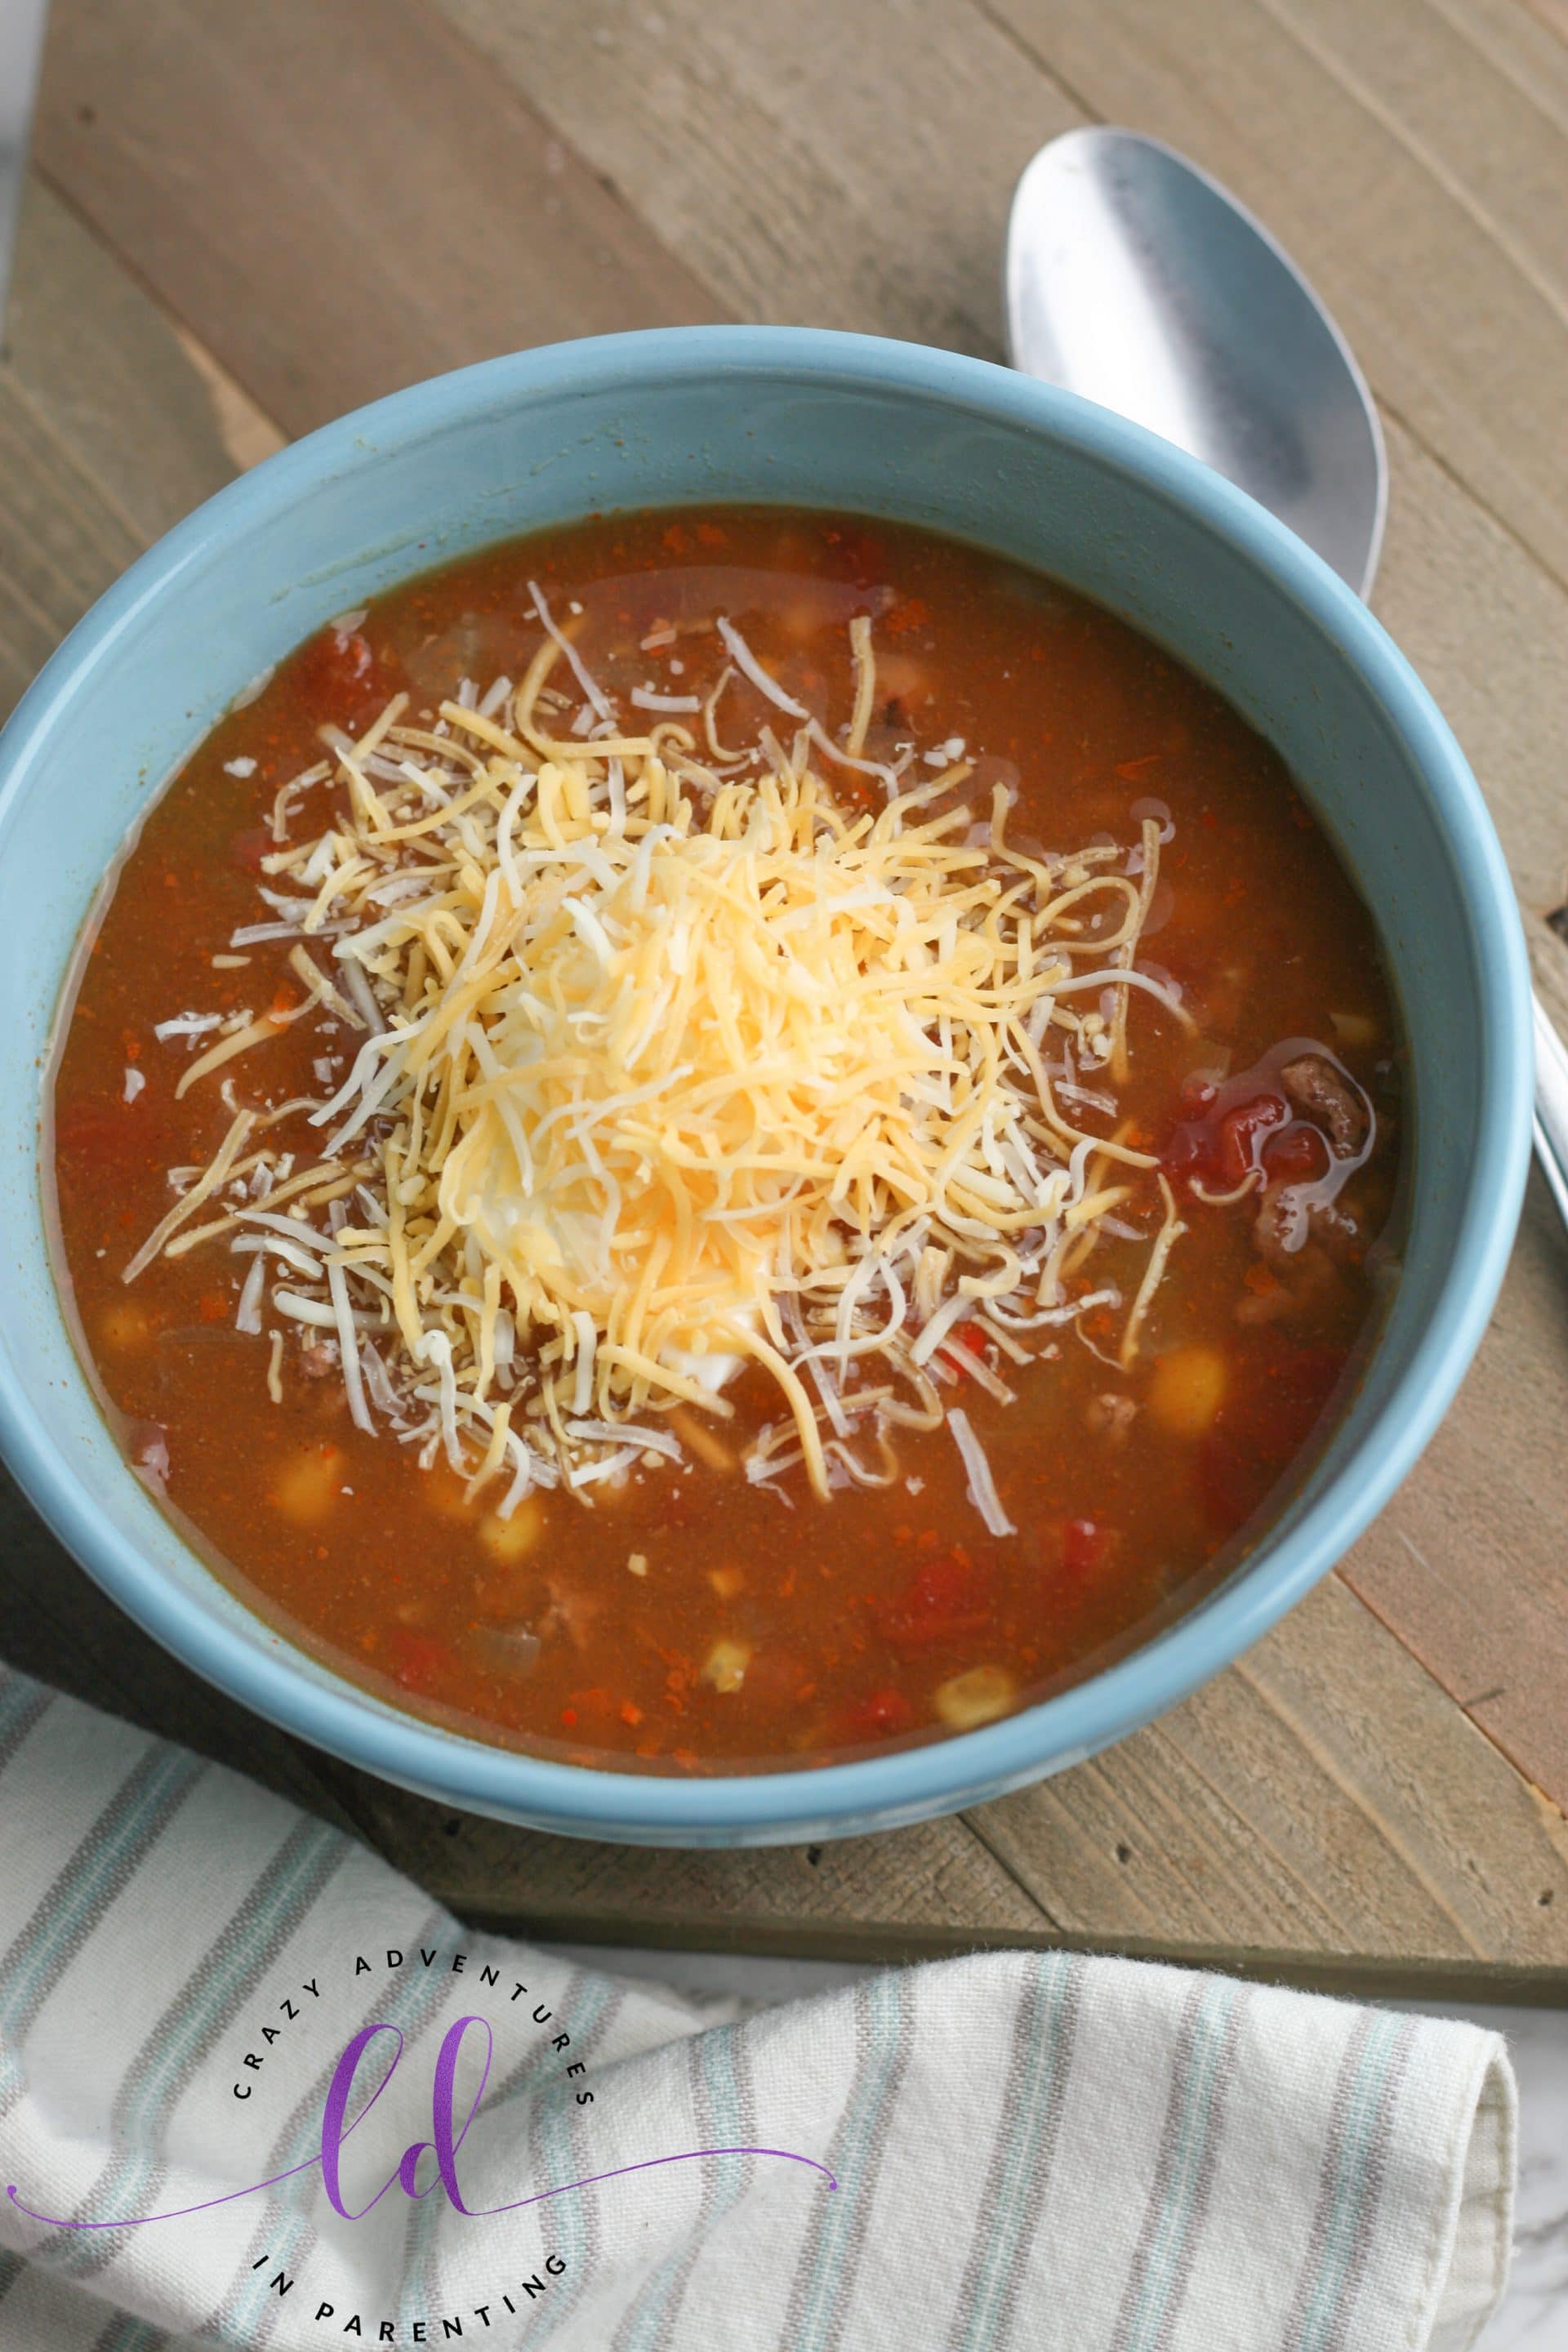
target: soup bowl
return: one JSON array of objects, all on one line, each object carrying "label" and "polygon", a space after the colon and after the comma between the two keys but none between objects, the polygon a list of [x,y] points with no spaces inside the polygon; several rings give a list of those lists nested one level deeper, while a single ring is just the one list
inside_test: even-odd
[{"label": "soup bowl", "polygon": [[[1378,624],[1320,560],[1251,500],[1162,441],[1101,409],[993,365],[927,349],[798,329],[696,329],[607,338],[510,356],[413,387],[316,433],[221,492],[140,561],[79,625],[34,684],[0,740],[0,1084],[14,1110],[0,1145],[14,1227],[0,1271],[0,1448],[34,1506],[89,1571],[156,1640],[239,1702],[341,1757],[450,1805],[568,1833],[688,1845],[780,1842],[880,1830],[990,1798],[1087,1757],[1173,1706],[1257,1640],[1341,1555],[1394,1490],[1434,1431],[1485,1328],[1520,1205],[1530,1139],[1530,1023],[1523,942],[1506,867],[1476,784],[1432,700]],[[599,1770],[501,1748],[416,1719],[346,1680],[247,1610],[182,1538],[123,1461],[76,1355],[52,1271],[36,1112],[64,975],[106,871],[158,787],[251,679],[324,620],[416,572],[493,541],[600,511],[726,499],[859,511],[923,525],[1036,567],[1114,611],[1211,682],[1283,754],[1373,911],[1406,1031],[1415,1135],[1404,1267],[1375,1347],[1331,1438],[1281,1512],[1224,1580],[1133,1649],[1060,1693],[975,1731],[814,1769],[675,1775]]]}]

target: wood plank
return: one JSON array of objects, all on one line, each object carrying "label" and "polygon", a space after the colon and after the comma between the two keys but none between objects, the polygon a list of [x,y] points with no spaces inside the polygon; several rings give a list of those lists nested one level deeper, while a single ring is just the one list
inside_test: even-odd
[{"label": "wood plank", "polygon": [[[1542,11],[1532,7],[1530,0],[1427,0],[1446,18],[1463,30],[1464,36],[1500,70],[1512,79],[1531,103],[1549,110],[1558,121],[1568,121],[1568,53],[1563,49],[1562,30],[1554,34]],[[1562,25],[1568,27],[1568,8],[1563,0],[1545,0],[1545,9],[1563,8]]]},{"label": "wood plank", "polygon": [[160,307],[35,173],[28,184],[7,320],[5,370],[81,471],[89,474],[139,541],[147,544],[227,482],[239,467],[281,446],[282,436],[205,354],[197,352]]},{"label": "wood plank", "polygon": [[1522,0],[1522,4],[1538,21],[1560,40],[1568,45],[1568,0]]},{"label": "wood plank", "polygon": [[1385,420],[1390,471],[1389,519],[1373,607],[1434,693],[1472,764],[1499,830],[1523,906],[1543,912],[1561,902],[1568,863],[1568,799],[1563,789],[1562,745],[1568,740],[1568,595],[1535,558],[1394,420]]},{"label": "wood plank", "polygon": [[61,0],[53,12],[34,145],[37,165],[277,424],[296,435],[369,399],[440,371],[527,344],[617,328],[711,318],[713,300],[605,184],[560,143],[518,95],[419,0],[375,0],[374,7],[333,8],[301,0],[215,11],[193,0],[151,0],[133,9],[109,0]]},{"label": "wood plank", "polygon": [[250,446],[267,440],[269,429],[235,388],[195,364],[165,315],[36,179],[27,187],[9,309],[7,349],[0,371],[0,709],[7,709],[68,628],[152,539],[233,476],[235,462],[227,439],[243,415]]},{"label": "wood plank", "polygon": [[618,0],[594,8],[592,37],[575,0],[539,0],[524,13],[500,0],[438,0],[443,9],[595,168],[606,173],[669,247],[742,318],[864,330],[1001,356],[1000,232],[1016,177],[1038,144],[1083,119],[1069,97],[1020,57],[1015,38],[974,7],[941,0],[903,0],[893,32],[887,11],[823,0],[764,0],[745,9],[712,7],[704,0],[662,0],[658,11]]},{"label": "wood plank", "polygon": [[1541,1179],[1534,1174],[1527,1213],[1500,1306],[1458,1407],[1451,1412],[1418,1471],[1342,1565],[1346,1580],[1491,1736],[1523,1774],[1561,1805],[1568,1806],[1568,1719],[1563,1628],[1568,1611],[1568,1454],[1563,1444],[1563,1397],[1568,1388],[1568,1238]]},{"label": "wood plank", "polygon": [[[1505,0],[1383,0],[1369,9],[1359,0],[1262,0],[1268,11],[1439,188],[1447,189],[1499,249],[1511,253],[1524,275],[1538,278],[1555,302],[1568,288],[1568,59]],[[1444,287],[1454,283],[1452,258]]]},{"label": "wood plank", "polygon": [[0,708],[8,709],[65,632],[140,551],[142,542],[122,513],[96,480],[79,467],[13,377],[0,373]]},{"label": "wood plank", "polygon": [[841,1934],[896,1934],[904,1927],[961,1945],[995,1936],[1050,1940],[1052,1920],[960,1819],[926,1823],[875,1841],[876,1869],[865,1869],[868,1848],[858,1842],[717,1852],[658,1851],[524,1832],[448,1810],[356,1775],[354,1800],[375,1843],[431,1893],[468,1918],[507,1923],[512,1932],[626,1943],[666,1933],[701,1947],[707,1934],[720,1934],[727,1949],[834,1949]]},{"label": "wood plank", "polygon": [[[1373,1625],[1337,1578],[1331,1578],[1243,1661],[1164,1719],[1078,1770],[970,1817],[984,1837],[1063,1925],[1091,1933],[1175,1931],[1198,1942],[1239,1948],[1260,1945],[1563,1965],[1568,1948],[1559,1910],[1568,1838],[1554,1811],[1542,1814],[1515,1774],[1396,1641]],[[1489,1852],[1478,1868],[1475,1824],[1485,1812]]]}]

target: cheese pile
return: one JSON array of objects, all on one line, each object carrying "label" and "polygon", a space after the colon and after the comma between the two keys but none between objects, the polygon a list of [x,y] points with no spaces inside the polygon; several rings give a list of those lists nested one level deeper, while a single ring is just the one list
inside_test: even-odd
[{"label": "cheese pile", "polygon": [[[398,696],[359,740],[328,730],[329,759],[279,793],[264,890],[310,1011],[360,1033],[344,1083],[308,1110],[321,1160],[289,1174],[291,1211],[240,1206],[192,1228],[188,1192],[134,1261],[220,1239],[254,1253],[240,1328],[288,1322],[332,1339],[354,1421],[416,1441],[477,1483],[504,1480],[503,1514],[536,1482],[588,1489],[641,1460],[673,1458],[732,1412],[731,1379],[749,1361],[775,1385],[783,1409],[750,1448],[748,1475],[772,1480],[800,1465],[816,1491],[897,1475],[892,1432],[950,1421],[987,1524],[1009,1528],[967,1416],[943,1408],[956,1361],[1004,1398],[1011,1391],[958,1334],[970,1320],[1019,1363],[1037,1335],[1107,1302],[1121,1309],[1124,1361],[1179,1226],[1151,1156],[1070,1118],[1057,1093],[1114,1108],[1135,992],[1187,1024],[1175,992],[1133,962],[1157,877],[1163,825],[1146,815],[1135,842],[1048,857],[1009,841],[1005,787],[972,805],[969,762],[865,757],[876,671],[868,623],[851,625],[855,716],[837,739],[779,688],[729,622],[719,623],[731,664],[703,714],[708,742],[674,719],[630,732],[538,596],[544,641],[521,685],[464,691],[420,726]],[[1133,1200],[1161,1211],[1139,1297],[1067,1289],[1105,1217]],[[713,706],[737,673],[793,724],[787,744],[767,725],[743,752],[719,745]],[[230,1198],[257,1111],[243,1111],[195,1192]],[[265,1042],[264,1017],[193,1062],[184,1087]],[[326,828],[297,842],[290,831],[320,786],[339,788]],[[574,733],[558,725],[571,703],[547,683],[563,656],[582,698]]]}]

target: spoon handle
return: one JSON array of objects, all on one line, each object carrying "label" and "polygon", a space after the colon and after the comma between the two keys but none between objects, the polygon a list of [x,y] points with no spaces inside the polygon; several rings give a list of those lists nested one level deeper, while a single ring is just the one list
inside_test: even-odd
[{"label": "spoon handle", "polygon": [[1564,1221],[1568,1224],[1568,1050],[1537,995],[1533,999],[1536,1058],[1534,1144],[1545,1176]]}]

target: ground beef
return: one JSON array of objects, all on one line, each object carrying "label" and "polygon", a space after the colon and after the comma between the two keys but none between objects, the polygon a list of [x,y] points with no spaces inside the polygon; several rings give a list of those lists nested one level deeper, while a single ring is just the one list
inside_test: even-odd
[{"label": "ground beef", "polygon": [[1325,1055],[1308,1053],[1283,1066],[1279,1080],[1293,1108],[1325,1130],[1336,1158],[1356,1157],[1367,1141],[1369,1120],[1365,1106],[1352,1086]]},{"label": "ground beef", "polygon": [[1117,1392],[1106,1392],[1094,1397],[1089,1404],[1087,1416],[1089,1428],[1092,1433],[1106,1437],[1115,1444],[1124,1442],[1139,1408],[1131,1397]]}]

